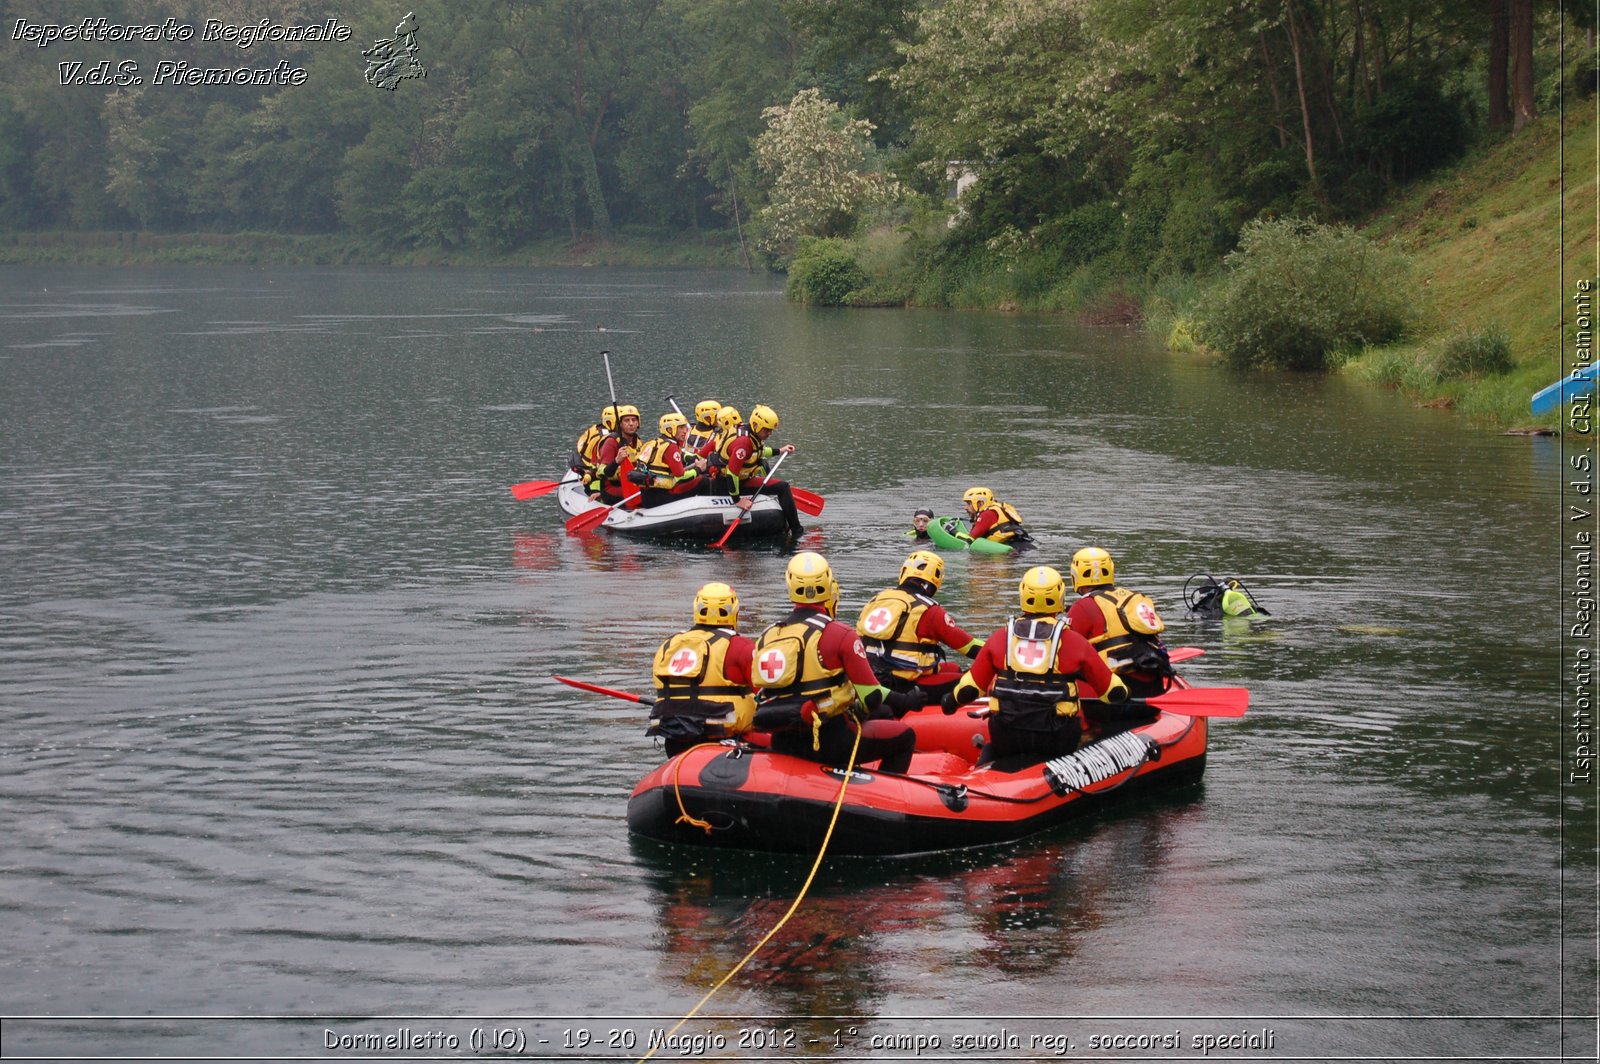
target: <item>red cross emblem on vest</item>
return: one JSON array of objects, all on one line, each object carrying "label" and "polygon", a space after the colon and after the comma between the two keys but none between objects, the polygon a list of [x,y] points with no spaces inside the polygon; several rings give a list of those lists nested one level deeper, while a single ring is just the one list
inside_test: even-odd
[{"label": "red cross emblem on vest", "polygon": [[692,650],[688,648],[683,648],[668,661],[668,669],[671,674],[681,676],[689,673],[695,669],[699,661],[698,655]]},{"label": "red cross emblem on vest", "polygon": [[1014,652],[1017,659],[1023,664],[1030,667],[1038,665],[1046,657],[1046,647],[1044,643],[1034,640],[1024,640],[1017,644]]},{"label": "red cross emblem on vest", "polygon": [[868,614],[866,621],[866,627],[869,632],[881,632],[887,628],[893,614],[885,607],[879,607]]},{"label": "red cross emblem on vest", "polygon": [[764,679],[771,683],[782,677],[787,665],[786,655],[775,649],[771,649],[761,656],[758,663],[758,668]]}]

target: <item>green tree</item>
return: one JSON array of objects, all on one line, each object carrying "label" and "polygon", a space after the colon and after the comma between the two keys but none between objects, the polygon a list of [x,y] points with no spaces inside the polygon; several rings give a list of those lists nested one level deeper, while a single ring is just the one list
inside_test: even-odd
[{"label": "green tree", "polygon": [[807,84],[816,87],[846,110],[873,123],[875,143],[882,148],[904,144],[911,128],[905,103],[891,86],[889,76],[903,62],[897,43],[908,38],[911,28],[911,14],[917,5],[897,0],[787,0],[788,13],[803,41],[803,74]]},{"label": "green tree", "polygon": [[744,247],[744,218],[761,205],[751,157],[752,143],[763,129],[762,112],[773,103],[791,97],[799,44],[781,5],[765,0],[700,0],[682,5],[685,34],[703,45],[687,69],[686,86],[692,101],[687,113],[694,141],[689,164],[698,170],[716,191],[712,197],[714,207],[734,223]]},{"label": "green tree", "polygon": [[853,234],[867,207],[892,201],[899,193],[897,183],[874,164],[870,122],[848,118],[815,88],[798,92],[788,105],[769,108],[762,113],[768,127],[755,141],[755,155],[761,170],[770,180],[769,204],[760,212],[762,246],[781,256],[791,255],[797,241],[804,236],[835,237]]}]

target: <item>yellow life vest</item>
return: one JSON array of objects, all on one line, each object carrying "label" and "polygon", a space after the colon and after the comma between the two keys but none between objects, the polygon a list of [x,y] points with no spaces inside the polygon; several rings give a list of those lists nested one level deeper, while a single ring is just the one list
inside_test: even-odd
[{"label": "yellow life vest", "polygon": [[672,472],[667,462],[667,457],[675,441],[662,437],[656,437],[645,444],[634,460],[636,468],[641,468],[645,470],[649,478],[645,486],[662,489],[669,489],[680,483],[680,476]]},{"label": "yellow life vest", "polygon": [[1165,626],[1148,595],[1117,587],[1095,589],[1088,594],[1105,616],[1106,631],[1092,638],[1091,643],[1113,670],[1127,667],[1139,658],[1159,649],[1158,635],[1164,631]]},{"label": "yellow life vest", "polygon": [[920,639],[916,634],[923,616],[934,603],[930,597],[909,592],[898,586],[880,592],[862,608],[856,627],[868,655],[888,666],[895,677],[910,680],[933,673],[942,659],[941,646],[937,641]]},{"label": "yellow life vest", "polygon": [[730,681],[726,674],[726,653],[736,630],[705,625],[697,625],[668,639],[657,649],[652,670],[657,696],[652,711],[652,728],[663,718],[674,716],[690,717],[705,722],[707,738],[734,737],[748,730],[755,712],[754,693],[749,687]]},{"label": "yellow life vest", "polygon": [[856,690],[843,668],[829,668],[821,662],[818,646],[823,632],[832,620],[825,614],[807,610],[805,616],[776,623],[763,632],[756,642],[752,672],[752,678],[764,702],[788,699],[811,701],[815,707],[815,719],[822,720],[842,714],[856,702]]},{"label": "yellow life vest", "polygon": [[708,427],[697,424],[691,426],[690,432],[684,445],[684,450],[698,456],[707,443],[718,439],[718,431],[715,425]]},{"label": "yellow life vest", "polygon": [[575,445],[575,454],[582,470],[591,470],[596,466],[599,445],[607,431],[602,424],[597,423],[590,426],[580,435]]},{"label": "yellow life vest", "polygon": [[[1022,520],[1018,511],[1010,504],[997,500],[992,500],[982,512],[995,511],[998,516],[995,524],[982,538],[1001,543],[1007,542],[1023,532]],[[978,517],[974,517],[975,525]]]},{"label": "yellow life vest", "polygon": [[738,481],[741,485],[754,479],[766,477],[766,469],[764,461],[766,447],[761,441],[757,440],[740,426],[721,440],[718,446],[718,452],[723,460],[725,471],[731,458],[730,451],[732,443],[741,436],[748,436],[751,441],[752,449],[744,469],[736,476],[729,470],[728,475]]},{"label": "yellow life vest", "polygon": [[1024,729],[1045,730],[1052,726],[1052,718],[1076,715],[1079,709],[1076,673],[1070,675],[1059,672],[1056,665],[1061,641],[1069,629],[1059,616],[1025,616],[1007,621],[1006,665],[997,675],[990,689],[990,709],[1014,726]]}]

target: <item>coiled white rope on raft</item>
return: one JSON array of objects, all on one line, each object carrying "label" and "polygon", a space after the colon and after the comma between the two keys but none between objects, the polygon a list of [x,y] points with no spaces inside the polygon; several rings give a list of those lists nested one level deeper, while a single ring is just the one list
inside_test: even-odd
[{"label": "coiled white rope on raft", "polygon": [[745,956],[708,991],[663,1037],[658,1045],[651,1048],[636,1064],[641,1064],[655,1054],[661,1044],[670,1044],[672,1036],[699,1013],[712,996],[731,980],[770,940],[787,922],[797,910],[812,884],[827,850],[853,772],[862,731],[858,724],[850,755],[822,844],[807,876],[792,904],[780,919]]}]

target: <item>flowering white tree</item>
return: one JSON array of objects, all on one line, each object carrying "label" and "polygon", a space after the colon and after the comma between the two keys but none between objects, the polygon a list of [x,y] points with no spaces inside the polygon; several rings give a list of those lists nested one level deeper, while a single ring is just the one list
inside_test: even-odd
[{"label": "flowering white tree", "polygon": [[758,167],[770,182],[769,205],[758,214],[763,230],[759,243],[777,254],[789,254],[802,236],[835,237],[851,235],[868,207],[894,201],[900,193],[898,182],[874,166],[870,121],[847,118],[834,103],[814,88],[801,91],[785,106],[767,108],[762,115],[768,127],[753,143]]}]

